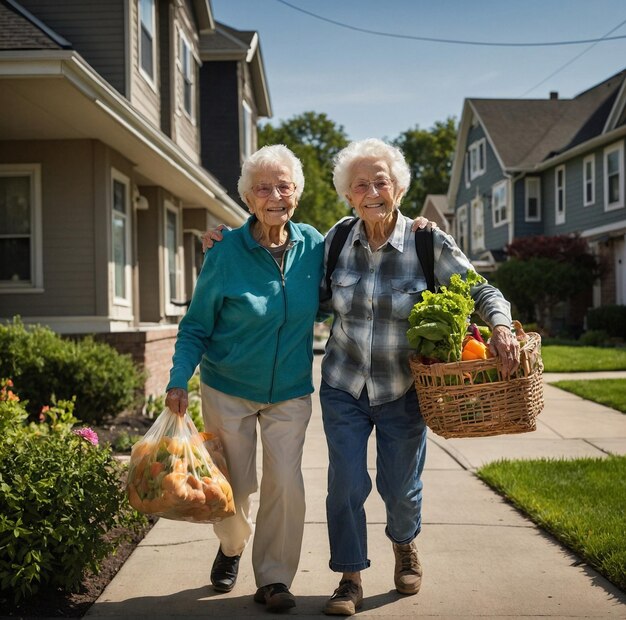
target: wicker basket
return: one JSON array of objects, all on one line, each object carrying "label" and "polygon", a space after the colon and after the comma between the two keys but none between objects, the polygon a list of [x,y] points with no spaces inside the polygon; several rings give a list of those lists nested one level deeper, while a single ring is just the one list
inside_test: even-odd
[{"label": "wicker basket", "polygon": [[416,355],[409,359],[422,415],[432,431],[445,438],[460,437],[475,437],[528,432],[536,429],[536,417],[543,408],[543,384],[542,380],[543,364],[541,358],[541,339],[538,333],[529,333],[527,341],[521,348],[519,368],[513,377],[505,379],[498,358],[447,363],[423,364]]}]

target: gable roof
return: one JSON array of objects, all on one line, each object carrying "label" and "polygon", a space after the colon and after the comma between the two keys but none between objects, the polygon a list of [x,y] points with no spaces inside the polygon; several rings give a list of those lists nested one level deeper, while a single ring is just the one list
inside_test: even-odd
[{"label": "gable roof", "polygon": [[241,61],[249,64],[252,80],[252,85],[259,115],[266,117],[272,117],[272,112],[258,33],[254,31],[240,31],[216,21],[215,31],[208,33],[204,33],[200,36],[199,49],[200,58],[204,61]]},{"label": "gable roof", "polygon": [[602,132],[626,73],[622,71],[601,83],[571,99],[526,100],[470,99],[473,108],[491,140],[492,146],[498,153],[504,168],[511,170],[526,169],[545,160],[549,157],[561,153],[598,135]]},{"label": "gable roof", "polygon": [[614,129],[624,120],[624,111],[626,107],[626,69],[570,99],[560,99],[556,97],[548,99],[492,99],[470,98],[465,100],[457,138],[457,146],[452,170],[448,196],[452,205],[455,201],[457,188],[461,178],[465,153],[463,149],[474,117],[479,121],[503,171],[510,173],[533,171],[550,164],[551,158],[560,156],[577,147],[597,138]]},{"label": "gable roof", "polygon": [[68,49],[72,47],[70,43],[36,18],[14,0],[0,0],[0,50],[17,50]]}]

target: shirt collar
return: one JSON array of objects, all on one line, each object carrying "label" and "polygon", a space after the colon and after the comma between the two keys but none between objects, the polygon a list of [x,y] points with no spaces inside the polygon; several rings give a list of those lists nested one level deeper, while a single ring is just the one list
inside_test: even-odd
[{"label": "shirt collar", "polygon": [[[395,226],[387,242],[387,243],[395,248],[398,252],[403,252],[404,248],[404,238],[406,230],[407,222],[406,218],[397,209],[397,218]],[[362,245],[366,244],[367,240],[364,223],[360,220],[352,232],[351,245],[354,245],[358,240]]]}]

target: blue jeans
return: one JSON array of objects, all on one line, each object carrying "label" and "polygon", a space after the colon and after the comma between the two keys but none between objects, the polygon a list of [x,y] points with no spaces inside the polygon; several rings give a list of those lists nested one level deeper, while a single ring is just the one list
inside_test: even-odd
[{"label": "blue jeans", "polygon": [[322,380],[320,395],[324,426],[329,452],[328,491],[326,507],[331,556],[329,564],[331,570],[339,572],[356,572],[371,566],[367,554],[367,534],[364,504],[372,488],[372,482],[367,470],[367,443],[372,430],[376,426],[377,455],[376,464],[376,486],[386,506],[387,524],[385,533],[394,543],[405,544],[410,542],[420,533],[421,521],[422,472],[424,467],[426,448],[426,426],[420,413],[415,390],[411,389],[400,399],[378,406],[370,406],[366,388],[357,400],[348,393],[330,386]]}]

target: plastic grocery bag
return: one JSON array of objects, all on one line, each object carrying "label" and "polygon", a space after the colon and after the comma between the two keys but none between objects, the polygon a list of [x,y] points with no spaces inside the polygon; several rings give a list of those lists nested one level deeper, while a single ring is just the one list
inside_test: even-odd
[{"label": "plastic grocery bag", "polygon": [[[170,519],[206,523],[214,523],[235,514],[232,490],[226,476],[225,463],[219,439],[210,433],[199,433],[189,415],[179,416],[165,409],[142,439],[132,447],[127,484],[127,493],[130,504],[138,511]],[[221,471],[217,466],[215,460],[225,468]],[[211,458],[210,449],[215,458]]]}]

